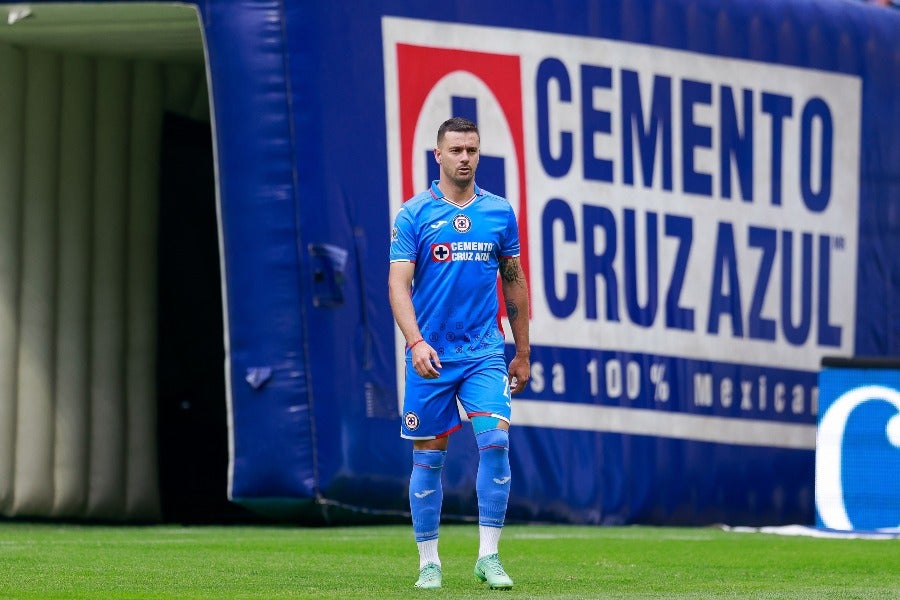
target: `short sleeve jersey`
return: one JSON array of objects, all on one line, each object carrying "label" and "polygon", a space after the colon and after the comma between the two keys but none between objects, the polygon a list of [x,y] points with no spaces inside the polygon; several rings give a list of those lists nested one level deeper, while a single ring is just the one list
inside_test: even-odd
[{"label": "short sleeve jersey", "polygon": [[396,217],[391,237],[390,262],[407,261],[415,263],[412,298],[419,326],[424,338],[436,349],[442,360],[449,361],[476,358],[503,352],[504,337],[500,328],[497,279],[500,258],[519,257],[520,250],[518,228],[514,212],[508,200],[475,187],[475,195],[465,206],[459,206],[445,199],[435,180],[428,190],[413,197],[402,206]]}]

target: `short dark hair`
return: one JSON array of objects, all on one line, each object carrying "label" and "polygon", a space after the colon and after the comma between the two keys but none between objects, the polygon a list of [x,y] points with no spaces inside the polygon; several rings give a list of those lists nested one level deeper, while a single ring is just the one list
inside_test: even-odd
[{"label": "short dark hair", "polygon": [[437,133],[437,143],[439,146],[446,132],[461,132],[465,133],[470,132],[474,132],[480,136],[477,125],[470,120],[462,117],[452,117],[441,124]]}]

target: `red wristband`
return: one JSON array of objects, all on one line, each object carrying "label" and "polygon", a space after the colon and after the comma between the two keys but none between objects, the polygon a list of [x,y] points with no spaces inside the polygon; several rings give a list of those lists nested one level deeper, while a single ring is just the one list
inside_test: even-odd
[{"label": "red wristband", "polygon": [[424,338],[420,338],[420,339],[413,343],[408,346],[410,350],[416,345],[419,343],[424,341]]}]

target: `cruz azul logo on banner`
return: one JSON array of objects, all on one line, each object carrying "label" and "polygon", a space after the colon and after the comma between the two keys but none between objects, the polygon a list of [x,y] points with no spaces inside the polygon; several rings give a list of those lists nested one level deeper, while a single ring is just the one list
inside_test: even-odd
[{"label": "cruz azul logo on banner", "polygon": [[860,80],[850,76],[605,40],[539,32],[386,17],[382,20],[391,220],[403,202],[438,176],[431,157],[437,125],[453,114],[475,119],[482,133],[482,157],[477,180],[482,187],[509,198],[518,214],[532,305],[533,378],[525,397],[535,400],[638,409],[663,408],[698,415],[814,423],[816,407],[815,371],[823,354],[852,354],[854,344],[859,192]]}]

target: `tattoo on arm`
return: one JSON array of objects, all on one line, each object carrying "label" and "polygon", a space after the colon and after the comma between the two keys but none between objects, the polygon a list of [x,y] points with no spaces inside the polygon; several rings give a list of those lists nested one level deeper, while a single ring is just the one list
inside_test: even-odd
[{"label": "tattoo on arm", "polygon": [[501,259],[499,264],[500,274],[504,281],[511,282],[523,283],[523,277],[519,262],[517,258],[507,258],[505,259]]},{"label": "tattoo on arm", "polygon": [[513,302],[508,301],[505,303],[506,307],[506,311],[508,319],[512,322],[516,319],[519,313],[518,306]]},{"label": "tattoo on arm", "polygon": [[[524,276],[518,258],[507,258],[501,259],[499,265],[500,275],[505,283],[517,284],[518,285],[525,286]],[[507,299],[505,303],[506,307],[507,316],[511,322],[515,321],[519,314],[519,308],[517,304]]]}]

